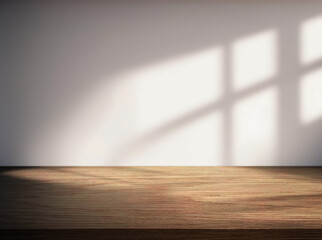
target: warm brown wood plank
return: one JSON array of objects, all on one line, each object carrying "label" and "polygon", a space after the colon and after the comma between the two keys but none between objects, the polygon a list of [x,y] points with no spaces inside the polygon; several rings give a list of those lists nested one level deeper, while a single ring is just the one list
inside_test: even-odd
[{"label": "warm brown wood plank", "polygon": [[0,176],[0,228],[31,228],[42,229],[69,228],[101,229],[134,228],[138,229],[147,228],[158,229],[162,228],[185,229],[322,229],[322,168],[263,168],[221,167],[82,167],[78,168],[61,167],[59,168],[2,168]]}]

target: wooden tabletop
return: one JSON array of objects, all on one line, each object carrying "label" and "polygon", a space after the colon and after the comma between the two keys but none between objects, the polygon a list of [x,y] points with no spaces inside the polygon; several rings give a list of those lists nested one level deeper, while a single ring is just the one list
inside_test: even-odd
[{"label": "wooden tabletop", "polygon": [[307,168],[211,167],[48,167],[46,168],[0,168],[0,229],[120,229],[162,229],[166,228],[179,229],[322,229],[322,168]]}]

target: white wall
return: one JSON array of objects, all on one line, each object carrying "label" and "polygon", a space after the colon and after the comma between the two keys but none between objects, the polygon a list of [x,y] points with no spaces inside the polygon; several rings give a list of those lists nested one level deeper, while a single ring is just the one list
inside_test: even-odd
[{"label": "white wall", "polygon": [[322,165],[322,1],[302,0],[139,0],[116,1],[20,1],[2,1],[0,8],[1,53],[0,58],[1,130],[0,137],[1,165]]}]

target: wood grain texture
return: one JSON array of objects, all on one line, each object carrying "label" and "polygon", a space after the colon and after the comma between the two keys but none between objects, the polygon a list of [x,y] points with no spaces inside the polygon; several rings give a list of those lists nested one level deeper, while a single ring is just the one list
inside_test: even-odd
[{"label": "wood grain texture", "polygon": [[322,168],[275,168],[215,167],[58,167],[46,168],[1,168],[0,179],[0,229],[165,229],[211,229],[215,230],[240,229],[305,229],[309,230],[322,229]]}]

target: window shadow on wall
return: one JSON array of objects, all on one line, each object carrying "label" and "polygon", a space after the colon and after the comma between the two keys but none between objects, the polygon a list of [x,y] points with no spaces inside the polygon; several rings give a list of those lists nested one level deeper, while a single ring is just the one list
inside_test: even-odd
[{"label": "window shadow on wall", "polygon": [[[5,33],[2,46],[6,46],[4,57],[8,67],[4,68],[1,92],[9,92],[2,107],[8,118],[2,118],[6,129],[1,138],[4,156],[2,165],[207,165],[321,165],[320,135],[322,126],[318,116],[320,108],[317,88],[321,86],[318,74],[314,74],[321,65],[318,45],[314,44],[315,36],[320,36],[319,19],[322,7],[320,3],[297,1],[281,1],[277,4],[272,2],[234,1],[177,1],[111,1],[104,3],[45,3],[38,1],[26,3],[1,3],[2,18],[1,29]],[[313,123],[302,122],[303,112],[317,118]],[[317,52],[311,49],[316,45]],[[308,94],[313,91],[315,96]]]}]

